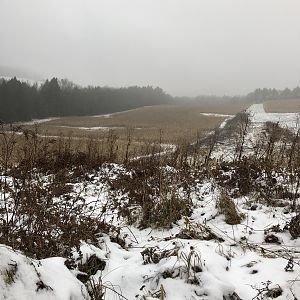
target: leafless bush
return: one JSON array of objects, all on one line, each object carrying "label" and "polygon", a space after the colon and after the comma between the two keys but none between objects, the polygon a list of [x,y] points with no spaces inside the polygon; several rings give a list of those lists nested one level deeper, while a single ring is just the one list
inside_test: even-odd
[{"label": "leafless bush", "polygon": [[[113,191],[128,195],[128,204],[122,207],[119,213],[131,223],[138,222],[140,227],[169,227],[183,216],[191,214],[191,203],[189,186],[185,181],[189,179],[185,172],[181,173],[176,171],[165,171],[166,164],[162,162],[162,158],[157,156],[153,156],[131,162],[130,166],[130,173],[121,175],[115,180],[111,182]],[[178,193],[178,187],[182,187],[185,191],[182,195]],[[134,210],[140,211],[138,215],[134,216],[131,211],[134,206]]]},{"label": "leafless bush", "polygon": [[[50,185],[46,185],[42,180],[34,179],[28,180],[25,178],[14,179],[9,185],[7,192],[2,191],[4,198],[1,206],[0,219],[0,243],[11,246],[16,249],[22,250],[26,254],[35,257],[39,259],[52,256],[68,256],[71,252],[73,247],[78,249],[81,240],[96,242],[97,234],[104,231],[105,227],[100,220],[94,219],[84,215],[85,205],[83,200],[78,196],[56,190],[56,186]],[[53,198],[56,194],[60,194],[58,199]]]},{"label": "leafless bush", "polygon": [[229,197],[223,192],[220,196],[218,203],[218,207],[221,213],[225,215],[225,222],[228,224],[233,225],[240,224],[242,219],[241,215],[238,213],[236,208],[235,204],[231,198]]},{"label": "leafless bush", "polygon": [[187,218],[185,218],[185,227],[181,229],[179,233],[176,236],[177,238],[186,239],[209,240],[213,239],[221,242],[225,240],[219,237],[206,225],[192,222]]},{"label": "leafless bush", "polygon": [[253,286],[252,284],[252,289],[256,290],[257,293],[255,297],[251,299],[256,300],[262,300],[266,298],[271,298],[273,299],[278,297],[282,295],[283,291],[281,287],[278,285],[275,287],[271,288],[270,285],[273,283],[270,281],[265,281],[267,282],[262,282],[261,287]]},{"label": "leafless bush", "polygon": [[72,187],[69,183],[72,169],[90,169],[94,164],[99,166],[100,162],[91,149],[91,144],[87,143],[89,150],[83,156],[78,152],[74,152],[65,140],[60,140],[55,142],[38,138],[37,132],[26,130],[19,136],[13,126],[8,133],[2,126],[1,135],[1,155],[2,159],[0,168],[1,172],[0,181],[0,242],[22,251],[26,254],[38,258],[43,258],[51,256],[69,256],[73,247],[78,248],[81,240],[96,242],[98,234],[107,229],[100,219],[91,218],[83,213],[87,208],[84,200],[79,193],[72,193]]},{"label": "leafless bush", "polygon": [[87,289],[90,296],[91,300],[103,300],[107,299],[107,294],[106,294],[108,290],[112,292],[114,295],[114,299],[125,300],[129,300],[124,296],[123,296],[121,291],[120,290],[119,292],[117,287],[112,285],[109,283],[104,283],[101,277],[97,280],[92,277],[87,283]]},{"label": "leafless bush", "polygon": [[241,160],[244,153],[245,144],[246,138],[247,132],[248,134],[250,123],[250,119],[249,114],[245,113],[241,113],[236,116],[238,120],[238,122],[235,134],[235,159],[239,161],[240,160]]},{"label": "leafless bush", "polygon": [[292,237],[295,239],[299,237],[300,237],[300,214],[297,214],[296,216],[292,218],[288,225],[288,229]]}]

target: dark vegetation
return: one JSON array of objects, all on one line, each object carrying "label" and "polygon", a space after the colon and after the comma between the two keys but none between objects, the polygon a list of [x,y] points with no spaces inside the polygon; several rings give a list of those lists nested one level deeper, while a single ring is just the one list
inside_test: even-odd
[{"label": "dark vegetation", "polygon": [[154,88],[149,86],[145,87],[138,87],[136,86],[125,88],[93,87],[80,87],[65,79],[61,80],[54,78],[47,80],[42,84],[31,84],[21,81],[14,77],[10,80],[0,79],[0,120],[6,123],[51,117],[68,116],[83,116],[103,114],[117,112],[145,106],[161,104],[178,103],[236,103],[240,101],[252,103],[259,103],[267,100],[284,99],[300,99],[300,87],[291,90],[287,88],[282,91],[271,89],[258,89],[248,95],[235,97],[199,96],[194,98],[182,97],[173,97],[167,94],[159,87]]},{"label": "dark vegetation", "polygon": [[143,106],[170,103],[171,96],[167,95],[161,88],[143,87],[114,88],[102,87],[87,87],[83,88],[75,85],[67,80],[58,80],[56,77],[46,81],[41,85],[32,85],[22,82],[15,78],[8,80],[0,80],[0,119],[5,122],[9,122],[24,121],[49,117],[66,116],[81,116],[103,114],[127,110]]}]

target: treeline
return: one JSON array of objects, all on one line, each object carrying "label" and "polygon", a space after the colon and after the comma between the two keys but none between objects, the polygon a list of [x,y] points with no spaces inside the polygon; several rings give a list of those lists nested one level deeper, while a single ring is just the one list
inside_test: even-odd
[{"label": "treeline", "polygon": [[150,86],[144,87],[138,87],[136,86],[125,88],[93,87],[80,87],[65,79],[61,80],[54,78],[47,80],[42,84],[31,84],[21,81],[15,77],[8,80],[0,79],[0,120],[4,122],[10,122],[25,121],[50,117],[96,115],[117,112],[149,105],[154,105],[172,103],[220,103],[229,102],[234,103],[242,101],[252,103],[260,103],[268,100],[285,99],[300,99],[300,88],[288,89],[281,90],[262,88],[264,89],[257,89],[245,96],[198,96],[193,98],[185,97],[172,97],[166,93],[159,87],[154,88]]},{"label": "treeline", "polygon": [[80,87],[67,80],[58,80],[56,77],[46,81],[40,85],[36,84],[32,85],[21,81],[16,78],[8,80],[0,79],[0,120],[4,122],[9,122],[24,121],[49,117],[66,116],[75,116],[103,114],[126,110],[148,105],[153,105],[169,103],[173,98],[166,94],[161,88],[145,87],[112,88],[104,87]]},{"label": "treeline", "polygon": [[261,89],[257,89],[253,92],[249,93],[246,97],[246,99],[248,99],[252,101],[252,102],[259,103],[270,100],[287,99],[300,99],[300,87],[295,87],[297,88],[291,89],[287,88],[283,90],[269,89],[265,88]]},{"label": "treeline", "polygon": [[213,96],[201,95],[193,98],[183,97],[176,97],[175,100],[178,103],[184,102],[193,103],[221,103],[228,102],[233,103],[241,101],[251,103],[261,103],[270,100],[300,99],[300,87],[295,87],[297,88],[291,89],[287,88],[283,90],[272,89],[264,88],[260,88],[244,96]]}]

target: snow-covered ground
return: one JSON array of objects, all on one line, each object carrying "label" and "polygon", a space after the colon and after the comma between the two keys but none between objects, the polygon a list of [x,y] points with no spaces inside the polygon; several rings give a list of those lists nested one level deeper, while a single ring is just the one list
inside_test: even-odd
[{"label": "snow-covered ground", "polygon": [[142,106],[144,107],[140,107],[131,109],[118,112],[111,113],[107,114],[103,114],[91,116],[94,117],[110,118],[111,118],[111,117],[122,114],[134,111],[137,111],[144,108],[150,107],[152,106]]},{"label": "snow-covered ground", "polygon": [[67,126],[59,125],[61,126],[56,126],[54,127],[61,128],[76,129],[90,131],[94,131],[99,130],[106,131],[119,129],[123,129],[126,127],[122,126],[96,126],[92,127],[74,126]]},{"label": "snow-covered ground", "polygon": [[[166,293],[165,299],[225,299],[236,299],[229,296],[235,293],[242,299],[253,299],[257,293],[255,288],[261,288],[268,280],[272,281],[270,288],[279,285],[284,291],[280,299],[294,299],[292,293],[300,296],[300,285],[295,280],[300,271],[299,265],[295,267],[294,272],[285,272],[287,261],[282,254],[287,248],[292,254],[299,249],[299,241],[290,239],[286,234],[278,234],[282,245],[269,245],[264,242],[264,231],[275,225],[283,225],[282,212],[274,209],[266,209],[262,207],[256,211],[250,211],[242,208],[247,199],[238,199],[242,212],[247,214],[247,219],[239,225],[232,226],[225,223],[222,216],[217,216],[215,205],[216,193],[209,182],[200,187],[199,193],[201,198],[195,196],[194,201],[197,207],[190,219],[191,225],[201,232],[201,224],[207,224],[216,235],[224,240],[224,242],[213,240],[208,241],[197,239],[181,239],[176,236],[184,226],[184,221],[180,222],[170,230],[160,230],[146,229],[141,231],[133,227],[124,227],[123,232],[127,237],[129,245],[127,251],[106,240],[105,245],[108,249],[109,254],[107,259],[108,267],[102,274],[105,281],[114,283],[127,299],[155,299],[151,295],[163,288]],[[145,264],[140,251],[147,249],[156,249],[158,254],[164,251],[170,254],[156,263]],[[107,298],[113,300],[113,293]],[[195,280],[199,284],[194,284]]]},{"label": "snow-covered ground", "polygon": [[[253,104],[245,111],[249,116],[250,123],[246,132],[244,147],[248,154],[253,152],[256,146],[257,141],[263,139],[266,122],[278,123],[279,126],[285,129],[287,129],[293,132],[297,132],[300,128],[300,113],[269,113],[265,112],[263,104]],[[228,139],[219,144],[216,148],[211,157],[218,159],[222,158],[228,160],[234,159],[236,143],[236,140]],[[234,115],[233,117],[229,117],[223,121],[219,128],[224,129],[226,125],[229,120],[233,119]],[[236,133],[238,137],[239,131],[237,128]]]},{"label": "snow-covered ground", "polygon": [[[149,228],[141,230],[118,217],[118,209],[107,211],[107,221],[121,228],[120,235],[125,240],[125,247],[113,242],[105,235],[99,239],[98,246],[83,243],[81,247],[84,261],[93,254],[106,263],[104,269],[93,276],[95,282],[100,282],[106,292],[106,299],[161,299],[170,299],[174,300],[193,299],[221,300],[226,299],[253,299],[269,280],[269,289],[280,286],[283,294],[276,299],[295,299],[293,295],[300,297],[300,285],[298,278],[300,273],[299,260],[300,240],[291,238],[288,232],[284,231],[273,232],[273,226],[282,228],[293,215],[284,213],[285,208],[277,208],[267,207],[261,204],[254,210],[249,207],[251,199],[244,197],[235,199],[239,212],[245,216],[240,225],[227,225],[223,215],[219,215],[216,205],[220,195],[220,191],[212,180],[194,185],[192,196],[194,210],[191,216],[182,219],[170,229],[157,229]],[[89,299],[84,286],[76,279],[77,271],[68,270],[64,264],[65,258],[51,258],[38,261],[24,256],[3,245],[0,248],[1,261],[0,266],[0,299],[50,299],[75,299]],[[103,206],[111,201],[108,185],[100,184],[102,176],[108,176],[112,181],[127,170],[115,164],[113,168],[104,169],[88,183],[78,183],[74,185],[74,191],[85,191],[83,196],[88,207],[97,204],[91,211],[95,216],[99,215]],[[265,236],[268,231],[278,237],[278,243],[265,243]],[[192,232],[196,232],[199,237],[190,237],[181,233],[188,228]],[[293,257],[293,269],[286,271],[289,257]],[[215,234],[214,238],[206,240],[207,232]],[[126,202],[127,195],[119,195],[118,199]]]},{"label": "snow-covered ground", "polygon": [[219,128],[221,129],[225,128],[225,127],[228,122],[229,121],[234,118],[234,115],[230,116],[229,116],[220,124]]},{"label": "snow-covered ground", "polygon": [[223,128],[226,126],[227,122],[233,118],[234,118],[235,115],[226,114],[210,113],[200,113],[201,115],[206,116],[219,117],[226,118],[220,125],[220,126],[218,127]]},{"label": "snow-covered ground", "polygon": [[0,245],[0,299],[11,300],[65,300],[69,299],[78,300],[89,299],[87,292],[83,284],[68,270],[64,264],[65,259],[57,257],[50,258],[37,261],[29,258],[25,256],[21,253],[10,248],[4,245]]},{"label": "snow-covered ground", "polygon": [[[292,239],[290,233],[282,228],[295,216],[283,207],[270,207],[259,201],[251,195],[235,198],[234,201],[239,214],[243,216],[241,223],[236,225],[226,224],[224,215],[219,213],[217,206],[222,190],[213,179],[200,180],[195,179],[191,187],[191,199],[194,207],[191,216],[182,218],[171,229],[156,229],[152,228],[140,229],[134,225],[128,225],[125,219],[121,217],[115,203],[127,203],[129,195],[125,194],[111,194],[110,188],[102,179],[107,178],[111,181],[117,179],[119,175],[131,172],[119,164],[103,168],[87,182],[73,183],[74,193],[81,191],[86,207],[92,209],[85,211],[96,217],[101,213],[103,206],[108,206],[105,217],[107,222],[120,228],[120,237],[125,243],[121,246],[113,241],[106,235],[100,236],[98,245],[82,244],[81,249],[84,262],[94,254],[105,263],[105,268],[92,276],[94,281],[101,284],[106,300],[123,299],[152,300],[156,299],[177,300],[237,300],[270,299],[275,298],[279,300],[295,300],[300,298],[300,239]],[[89,299],[85,286],[76,278],[78,271],[66,269],[63,258],[50,258],[38,261],[29,258],[3,245],[0,248],[0,298],[9,300],[52,299],[70,300]],[[248,109],[252,122],[249,133],[253,139],[253,132],[261,129],[260,125],[267,121],[278,122],[293,129],[297,128],[297,114],[266,114],[262,105],[253,105]],[[277,239],[274,243],[266,241],[267,234],[272,234]],[[222,155],[227,155],[230,147],[219,148],[215,151],[223,151]],[[232,171],[224,171],[223,175],[229,178],[233,175]],[[277,176],[278,185],[288,179]],[[183,198],[187,196],[179,190]],[[254,201],[258,202],[255,206],[251,205]],[[175,171],[168,167],[169,172]],[[280,293],[275,297],[275,291]]]},{"label": "snow-covered ground", "polygon": [[24,125],[32,125],[45,123],[50,121],[58,119],[57,117],[52,117],[52,118],[36,119],[31,120],[33,121],[23,122],[19,122],[19,124]]},{"label": "snow-covered ground", "polygon": [[267,122],[272,122],[276,123],[278,122],[281,127],[285,127],[290,129],[294,129],[299,128],[300,124],[300,114],[298,113],[269,113],[265,112],[263,104],[254,104],[248,108],[246,112],[250,114],[252,123],[257,124],[263,124]]},{"label": "snow-covered ground", "polygon": [[229,117],[233,117],[234,115],[225,114],[211,113],[199,113],[202,115],[206,116],[221,117],[227,117],[225,118]]}]

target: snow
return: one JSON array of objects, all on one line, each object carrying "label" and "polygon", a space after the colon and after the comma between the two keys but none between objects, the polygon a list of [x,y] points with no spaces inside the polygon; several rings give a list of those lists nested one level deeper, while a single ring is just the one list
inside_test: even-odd
[{"label": "snow", "polygon": [[[127,193],[111,194],[110,188],[104,178],[114,181],[122,174],[131,174],[124,166],[116,164],[106,164],[95,174],[90,174],[87,182],[73,183],[73,194],[81,193],[87,207],[82,213],[98,217],[104,217],[107,222],[120,228],[120,236],[126,242],[123,248],[104,234],[100,237],[97,246],[82,242],[81,248],[83,264],[90,256],[95,255],[106,263],[104,270],[97,272],[93,277],[94,281],[102,284],[107,300],[124,299],[151,300],[155,299],[178,300],[186,299],[219,300],[230,300],[234,293],[244,300],[253,300],[257,295],[257,289],[262,288],[267,281],[271,281],[270,288],[280,286],[284,292],[276,300],[295,300],[294,296],[300,298],[299,264],[300,258],[300,239],[292,239],[288,231],[271,233],[278,237],[280,244],[265,243],[265,232],[278,225],[282,228],[295,214],[286,212],[284,207],[269,207],[259,202],[256,211],[248,208],[255,195],[239,197],[234,200],[239,212],[245,216],[240,225],[228,225],[223,215],[218,213],[217,204],[221,191],[214,179],[202,181],[195,179],[191,187],[191,196],[194,207],[190,217],[182,218],[171,229],[156,229],[152,228],[140,229],[134,224],[128,225],[125,219],[121,217],[115,203],[126,204],[129,199]],[[89,299],[86,288],[76,277],[76,270],[69,271],[64,264],[65,258],[54,257],[36,261],[3,245],[0,248],[0,298],[11,300],[19,299],[66,300]],[[262,105],[252,105],[247,112],[251,115],[252,124],[249,131],[248,142],[259,132],[266,121],[279,122],[290,128],[297,128],[296,114],[270,114],[265,112]],[[199,232],[208,229],[220,239],[207,240],[200,238],[194,239],[190,238],[184,239],[177,235],[188,226]],[[149,248],[158,253],[165,253],[158,262],[149,261],[141,253]],[[278,184],[283,186],[289,182],[287,173],[285,177],[280,174],[275,174]],[[18,266],[10,284],[6,271],[12,269],[15,262]],[[231,147],[223,148],[219,145],[215,152],[230,155]],[[294,259],[293,271],[287,272],[285,268],[290,257]],[[37,291],[37,284],[40,280],[50,288]],[[163,151],[174,151],[174,145],[163,145]],[[167,165],[164,170],[171,174],[177,171],[173,168]],[[104,205],[108,208],[105,214],[101,215]],[[78,253],[74,251],[74,258],[79,259]],[[225,175],[232,176],[230,169]]]},{"label": "snow", "polygon": [[200,113],[201,115],[206,116],[217,117],[221,118],[225,118],[225,120],[221,123],[222,124],[218,127],[223,128],[226,126],[227,122],[233,118],[234,118],[235,115],[227,114],[210,113]]},{"label": "snow", "polygon": [[206,116],[221,117],[232,117],[235,115],[225,114],[211,113],[199,113],[202,115]]},{"label": "snow", "polygon": [[[260,205],[257,210],[249,210],[247,203],[251,200],[246,197],[235,199],[240,212],[248,216],[242,223],[234,226],[226,224],[223,216],[217,213],[216,205],[220,192],[213,180],[195,184],[193,188],[192,199],[195,206],[193,214],[188,219],[191,225],[198,229],[205,224],[219,237],[225,241],[193,239],[183,239],[176,236],[185,225],[185,219],[181,220],[170,229],[157,229],[149,228],[141,230],[132,225],[128,226],[125,220],[114,218],[110,215],[117,215],[117,211],[107,211],[107,221],[119,226],[127,246],[123,248],[105,235],[99,239],[99,245],[82,244],[83,263],[93,254],[106,262],[105,269],[96,273],[93,277],[96,282],[101,282],[106,291],[106,299],[118,299],[116,292],[127,299],[154,299],[161,291],[165,292],[165,300],[195,299],[220,300],[235,293],[245,300],[253,299],[257,293],[254,287],[260,288],[263,282],[272,281],[271,287],[278,285],[284,290],[283,295],[276,299],[293,299],[292,294],[300,296],[300,284],[295,280],[300,271],[299,265],[295,264],[293,273],[284,271],[287,261],[283,253],[293,254],[296,263],[300,258],[296,251],[300,247],[299,239],[292,240],[287,232],[275,234],[283,241],[280,245],[266,244],[264,240],[264,230],[278,224],[282,227],[291,215],[283,215],[284,208],[271,208]],[[70,271],[65,267],[63,258],[49,258],[39,261],[33,260],[5,246],[0,246],[0,260],[0,299],[36,299],[49,300],[88,299],[86,288],[76,278],[76,271]],[[88,202],[87,206],[97,203],[93,211],[94,216],[99,215],[102,206],[117,199],[109,198],[109,187],[102,180],[105,176],[115,180],[121,173],[129,172],[124,167],[116,164],[104,166],[97,176],[90,177],[89,184],[80,183],[74,184],[74,192],[81,190],[85,186],[83,197]],[[157,249],[158,252],[167,251],[174,254],[167,255],[157,263],[145,263],[141,252],[148,248]],[[16,262],[18,266],[14,281],[10,284],[5,283],[5,270],[9,269],[12,262]],[[52,289],[37,290],[36,283],[41,280]],[[126,202],[127,195],[121,195]],[[174,171],[168,167],[167,171]]]},{"label": "snow", "polygon": [[[207,182],[197,188],[201,198],[194,193],[193,199],[196,207],[189,221],[196,225],[207,223],[218,236],[226,241],[222,243],[211,241],[176,238],[176,235],[184,225],[182,220],[171,229],[167,230],[147,229],[139,230],[133,226],[122,227],[122,234],[127,236],[127,249],[123,249],[118,245],[110,241],[108,237],[103,238],[101,247],[107,251],[107,265],[104,271],[94,276],[101,276],[104,284],[112,283],[122,295],[128,299],[146,299],[142,296],[149,297],[159,290],[162,285],[166,293],[166,299],[199,299],[214,299],[223,299],[223,296],[228,296],[235,292],[243,299],[252,299],[256,294],[254,286],[259,287],[263,281],[272,280],[272,287],[278,284],[284,289],[284,294],[276,299],[293,299],[290,290],[296,295],[300,295],[300,284],[293,282],[300,270],[298,265],[294,267],[294,272],[285,272],[284,268],[288,261],[280,255],[283,249],[289,249],[290,253],[297,250],[300,245],[298,240],[291,240],[287,234],[279,234],[283,241],[281,245],[269,245],[264,243],[263,230],[279,224],[283,227],[282,211],[268,208],[262,206],[256,211],[250,211],[242,208],[248,199],[237,199],[241,212],[249,214],[247,218],[241,224],[233,226],[226,224],[221,215],[216,216],[215,202],[217,199],[218,191],[214,189],[212,182]],[[141,250],[153,247],[161,251],[176,249],[178,254],[161,259],[158,263],[143,264]],[[201,266],[201,272],[197,273],[187,268],[187,258],[192,254],[192,264]],[[261,247],[270,252],[274,256],[270,258],[261,252]],[[114,299],[114,291],[107,290],[107,299]],[[188,282],[195,277],[199,282],[198,286]],[[172,273],[170,277],[162,278],[166,272]],[[247,236],[247,242],[243,242],[242,236]]]},{"label": "snow", "polygon": [[118,112],[111,113],[107,114],[103,114],[91,116],[93,117],[97,117],[110,118],[114,116],[130,112],[139,110],[145,108],[150,107],[152,106],[142,106],[144,107],[140,107],[131,109]]},{"label": "snow", "polygon": [[[0,245],[0,299],[13,300],[21,299],[24,300],[62,300],[71,299],[76,300],[89,299],[84,286],[67,268],[64,264],[65,259],[52,257],[38,261],[29,258],[20,253],[13,250],[11,248],[4,245]],[[38,288],[38,282],[44,282],[44,288]]]},{"label": "snow", "polygon": [[19,122],[19,124],[24,125],[32,125],[44,123],[54,120],[59,119],[56,117],[52,117],[52,118],[36,119],[31,120],[33,121],[23,122]]},{"label": "snow", "polygon": [[221,129],[225,128],[226,125],[228,121],[234,118],[234,116],[230,116],[228,117],[220,124],[219,128]]},{"label": "snow", "polygon": [[92,131],[97,130],[101,130],[106,131],[118,129],[123,129],[126,127],[122,126],[96,126],[92,127],[74,126],[66,126],[60,125],[62,126],[57,126],[55,127],[62,128],[76,129],[83,130]]},{"label": "snow", "polygon": [[253,123],[260,124],[262,124],[268,122],[272,122],[276,123],[278,122],[280,126],[285,127],[292,129],[299,127],[300,116],[299,113],[267,113],[265,112],[263,104],[254,104],[248,108],[246,112],[250,114]]},{"label": "snow", "polygon": [[[162,156],[168,154],[173,153],[175,152],[177,148],[176,145],[172,144],[162,144],[161,142],[160,146],[161,150],[154,154],[150,154],[141,156],[137,156],[131,159],[132,160],[139,160],[143,158],[151,157],[152,155],[157,156]],[[151,144],[154,146],[155,146],[155,144]]]},{"label": "snow", "polygon": [[[244,147],[248,154],[253,154],[254,149],[257,142],[264,139],[264,134],[266,122],[278,123],[278,125],[295,133],[300,129],[300,113],[269,113],[265,112],[263,104],[253,104],[245,111],[249,116],[250,121],[250,125],[247,131],[245,138],[245,142]],[[229,139],[218,144],[215,150],[212,155],[213,158],[218,159],[223,159],[227,161],[234,159],[235,146],[237,141],[232,139]],[[220,129],[224,129],[228,121],[234,117],[227,117],[219,127]]]}]

